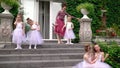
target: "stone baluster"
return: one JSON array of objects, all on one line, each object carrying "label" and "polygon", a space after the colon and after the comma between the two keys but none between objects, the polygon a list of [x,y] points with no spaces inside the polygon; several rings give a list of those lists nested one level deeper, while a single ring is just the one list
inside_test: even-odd
[{"label": "stone baluster", "polygon": [[1,48],[3,44],[4,45],[7,43],[11,43],[11,42],[12,36],[11,38],[12,34],[12,26],[13,18],[14,18],[12,14],[7,14],[1,13],[0,16],[0,46]]},{"label": "stone baluster", "polygon": [[80,21],[80,32],[79,30],[80,43],[91,43],[92,36],[91,23],[92,19],[86,18],[81,18]]}]

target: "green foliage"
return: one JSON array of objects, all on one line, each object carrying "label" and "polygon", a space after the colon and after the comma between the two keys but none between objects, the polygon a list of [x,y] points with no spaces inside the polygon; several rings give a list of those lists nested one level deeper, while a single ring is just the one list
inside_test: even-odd
[{"label": "green foliage", "polygon": [[114,30],[118,37],[119,35],[120,37],[120,30],[119,25],[118,25],[114,23],[115,24],[111,24],[113,25],[111,26]]},{"label": "green foliage", "polygon": [[[92,23],[91,23],[93,35],[94,37],[96,35],[96,31],[101,25],[100,16],[101,12],[100,9],[97,8],[101,7],[97,5],[100,3],[93,0],[66,0],[67,6],[67,12],[73,16],[78,17],[76,18],[81,18],[82,16],[82,14],[76,11],[76,7],[82,3],[86,3],[86,2],[90,3],[94,5],[94,13],[89,13],[88,17],[89,16],[91,19],[92,17]],[[76,36],[76,40],[75,38],[74,42],[79,42],[79,34],[80,22],[75,19],[73,19],[72,22],[73,22],[75,27],[74,30]]]},{"label": "green foliage", "polygon": [[103,51],[106,53],[109,53],[109,57],[107,58],[106,62],[112,66],[112,68],[119,68],[120,66],[120,46],[114,41],[112,41],[108,43],[104,42],[98,42],[98,43]]},{"label": "green foliage", "polygon": [[[6,4],[11,6],[13,8],[11,9],[10,10],[10,11],[13,15],[14,16],[14,20],[12,21],[14,22],[16,15],[17,17],[18,12],[19,4],[18,0],[0,0],[0,3],[2,2],[6,3]],[[0,4],[0,6],[0,13],[4,11],[4,10],[1,6]],[[11,24],[15,25],[13,23]],[[14,25],[13,27],[14,30]]]},{"label": "green foliage", "polygon": [[19,7],[19,5],[18,0],[0,0],[0,4],[2,2],[12,7],[13,6]]},{"label": "green foliage", "polygon": [[91,14],[92,13],[93,15],[94,11],[94,7],[93,4],[89,3],[83,3],[81,4],[76,7],[78,13],[79,12],[80,12],[81,9],[85,9]]},{"label": "green foliage", "polygon": [[29,27],[31,26],[26,23],[25,24],[25,33],[27,33],[31,28]]},{"label": "green foliage", "polygon": [[[12,8],[10,11],[13,15],[15,18],[18,13],[19,4],[18,0],[0,0],[0,3],[2,2],[6,3],[6,4],[11,6]],[[0,4],[0,6],[0,13],[4,11],[4,10],[1,6]]]},{"label": "green foliage", "polygon": [[111,26],[113,23],[118,25],[120,30],[120,23],[119,25],[120,21],[120,15],[119,17],[120,12],[119,7],[120,9],[120,0],[107,0],[107,2],[106,6],[108,7],[107,18],[107,26],[110,27],[111,27]]},{"label": "green foliage", "polygon": [[[101,9],[106,9],[107,11],[106,16],[107,14],[107,27],[112,27],[112,25],[113,23],[118,25],[119,26],[117,26],[119,30],[120,28],[120,23],[119,25],[120,22],[120,15],[119,17],[120,12],[119,7],[120,9],[120,0],[65,0],[67,4],[67,12],[72,15],[78,18],[81,18],[82,17],[82,13],[81,15],[80,13],[76,11],[76,7],[81,4],[84,3],[90,3],[94,5],[94,13],[93,14],[91,13],[90,12],[88,16],[91,18],[92,18],[92,23],[91,24],[93,35],[94,36],[96,36],[96,30],[100,29],[102,25],[101,16]],[[79,37],[79,30],[80,26],[79,28],[79,22],[77,20],[73,19],[72,22],[73,22],[75,26],[74,31],[77,37],[74,42],[76,42],[76,39],[80,38]],[[118,30],[117,32],[119,32]]]},{"label": "green foliage", "polygon": [[0,4],[0,13],[4,11],[4,10],[1,6]]}]

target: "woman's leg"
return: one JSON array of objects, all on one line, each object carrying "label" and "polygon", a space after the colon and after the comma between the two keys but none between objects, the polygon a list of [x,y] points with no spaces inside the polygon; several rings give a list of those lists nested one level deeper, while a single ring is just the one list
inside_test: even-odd
[{"label": "woman's leg", "polygon": [[59,44],[61,43],[61,39],[59,35],[57,34],[58,45]]}]

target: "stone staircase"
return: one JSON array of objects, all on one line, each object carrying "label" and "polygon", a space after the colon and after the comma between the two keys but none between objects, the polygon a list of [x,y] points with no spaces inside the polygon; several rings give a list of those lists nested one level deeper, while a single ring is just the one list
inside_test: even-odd
[{"label": "stone staircase", "polygon": [[84,52],[83,44],[75,44],[71,45],[61,44],[50,43],[46,43],[44,44],[40,45],[42,46],[37,46],[37,47],[36,51],[35,49],[28,49],[28,45],[22,45],[23,49],[21,50],[17,50],[13,49],[16,47],[14,44],[10,45],[4,45],[6,46],[2,49],[0,49],[0,68],[71,68],[75,65],[81,61],[82,61],[82,59]]}]

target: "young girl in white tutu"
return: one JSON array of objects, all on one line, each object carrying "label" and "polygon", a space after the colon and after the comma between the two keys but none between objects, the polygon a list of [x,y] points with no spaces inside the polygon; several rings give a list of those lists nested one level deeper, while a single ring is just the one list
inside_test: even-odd
[{"label": "young girl in white tutu", "polygon": [[27,21],[30,26],[31,26],[31,30],[27,33],[29,34],[27,34],[29,38],[28,37],[29,45],[29,49],[31,49],[31,45],[34,45],[34,48],[35,50],[38,44],[42,44],[43,42],[43,40],[41,39],[43,39],[39,31],[40,29],[37,23],[33,22],[30,18],[27,18]]},{"label": "young girl in white tutu", "polygon": [[69,15],[67,19],[67,21],[65,25],[63,26],[63,30],[66,26],[66,30],[65,33],[64,38],[67,39],[67,43],[65,44],[73,44],[71,41],[71,39],[75,39],[75,35],[73,31],[74,26],[72,22],[71,21],[72,17]]},{"label": "young girl in white tutu", "polygon": [[16,25],[16,27],[14,31],[13,32],[12,42],[17,44],[17,47],[14,49],[22,49],[21,45],[22,43],[25,39],[25,34],[23,24],[21,15],[18,14],[16,18],[16,22],[15,20],[14,25]]}]

